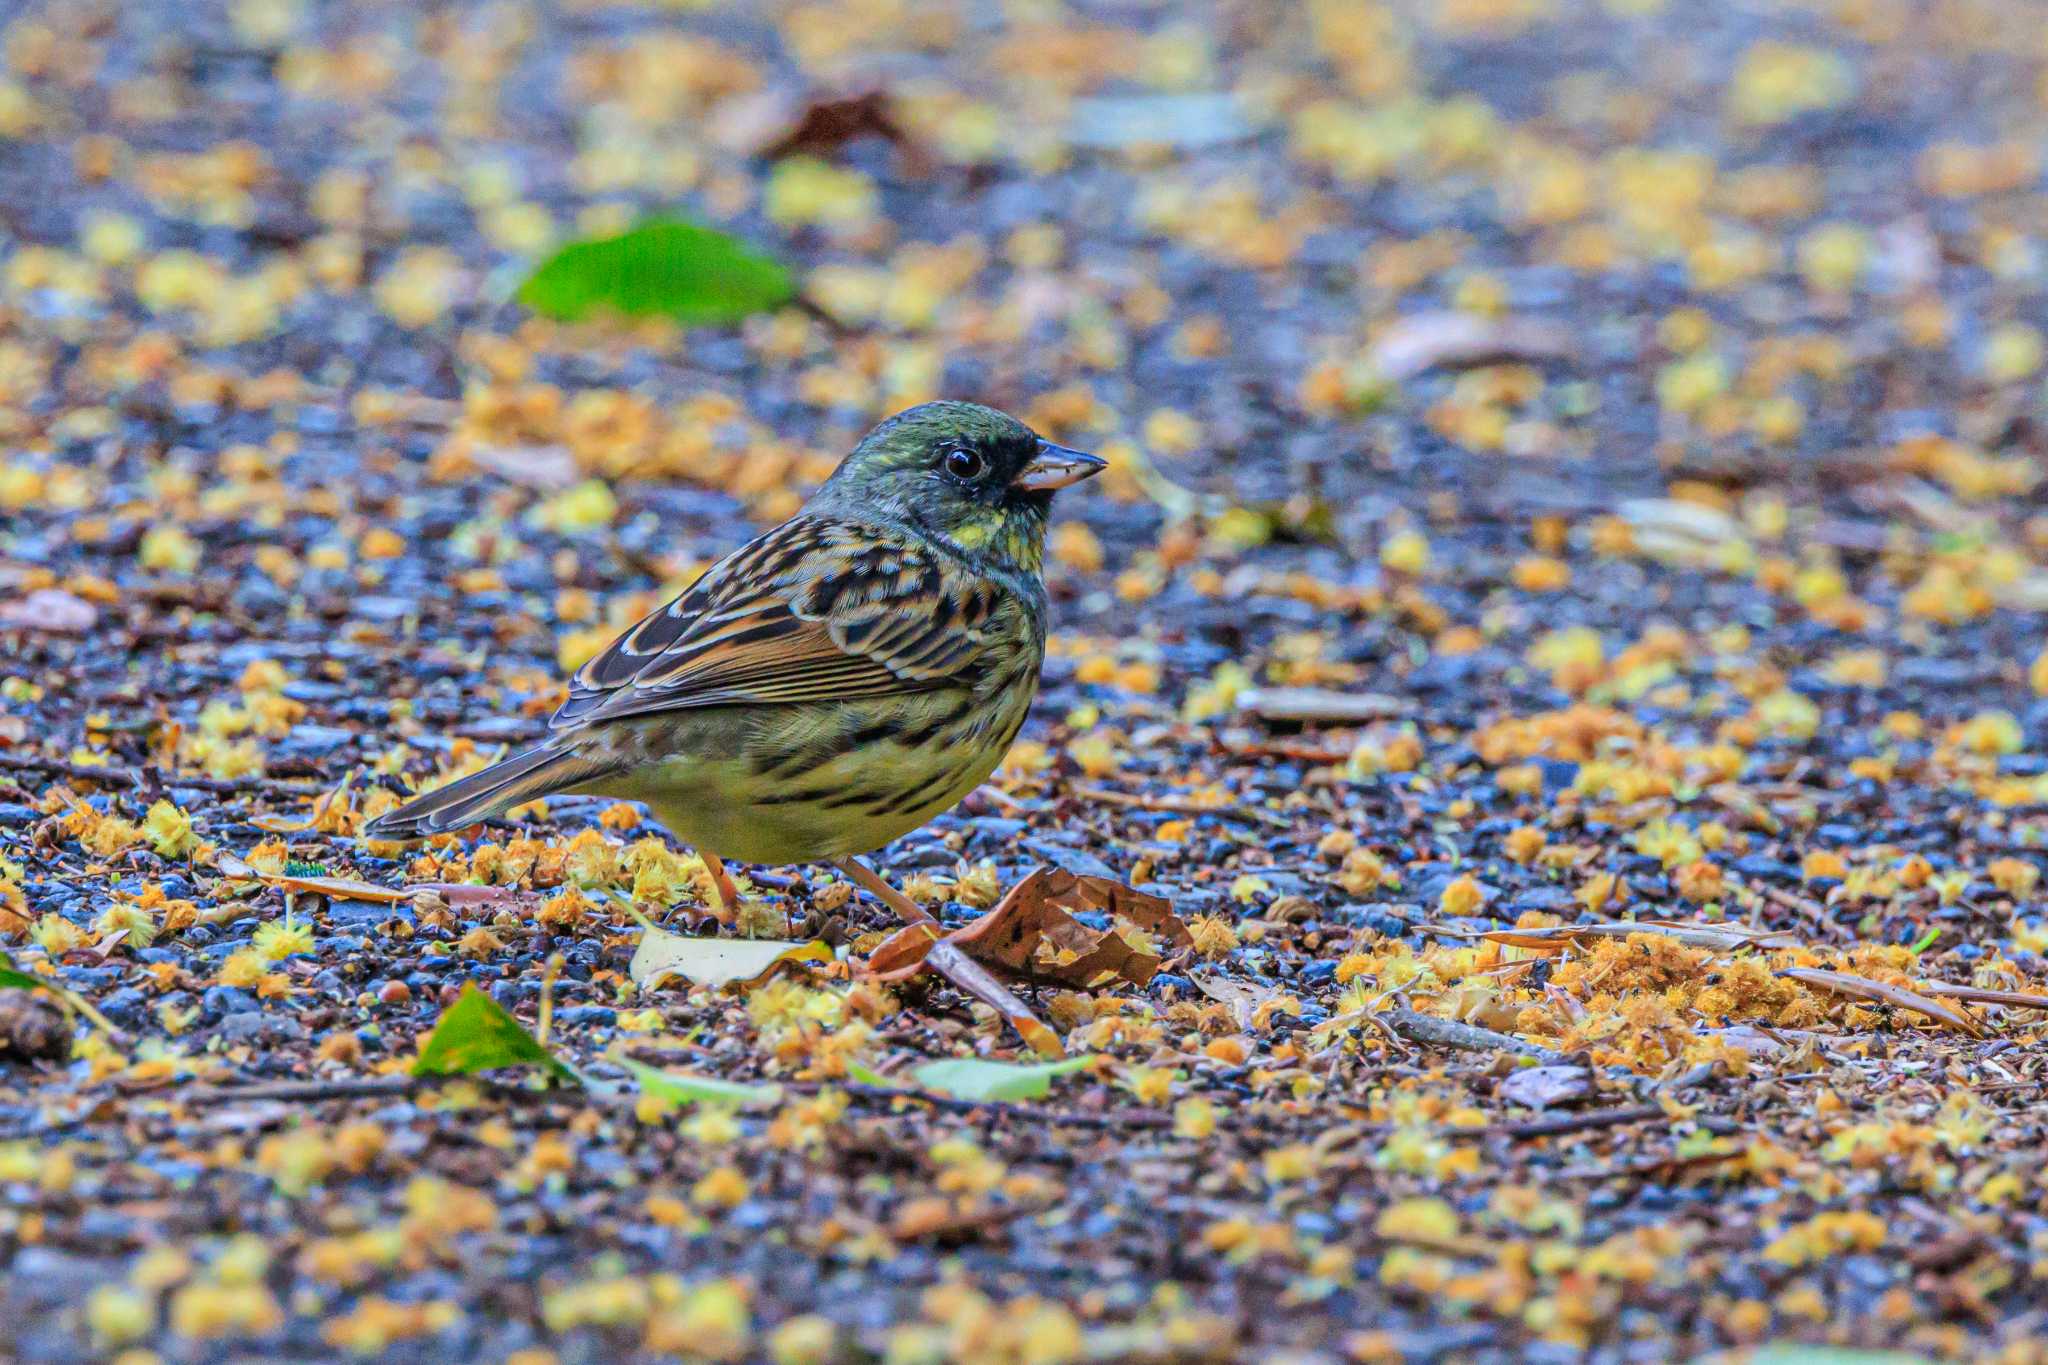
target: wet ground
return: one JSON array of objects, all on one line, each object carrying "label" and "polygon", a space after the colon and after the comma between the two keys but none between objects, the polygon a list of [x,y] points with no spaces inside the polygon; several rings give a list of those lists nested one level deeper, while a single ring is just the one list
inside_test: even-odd
[{"label": "wet ground", "polygon": [[[2025,1362],[2041,1353],[2043,841],[2048,795],[2041,162],[2048,80],[2035,10],[2020,4],[1458,3],[1151,6],[313,4],[16,6],[0,41],[0,934],[13,965],[74,992],[99,1022],[26,990],[0,991],[0,1354],[24,1360],[1198,1359],[1668,1360],[1790,1341]],[[936,395],[994,402],[1114,468],[1061,505],[1048,566],[1056,632],[1034,716],[995,782],[876,862],[950,925],[1045,865],[1163,896],[1182,936],[1125,931],[1162,961],[1147,981],[1020,981],[1022,996],[1095,1064],[1034,1099],[982,1103],[904,1081],[931,1058],[1026,1058],[994,1013],[944,982],[867,979],[892,916],[814,868],[749,869],[748,932],[829,943],[838,958],[729,991],[635,984],[632,900],[669,931],[715,935],[693,863],[632,808],[570,798],[420,849],[360,841],[359,822],[540,732],[570,670],[722,554],[787,515],[873,420]],[[804,304],[725,329],[541,323],[508,300],[533,259],[658,211],[713,223],[792,263]],[[593,1082],[414,1078],[419,1043],[473,981]],[[761,1108],[667,1107],[635,1096],[620,1059],[782,1088]]]}]

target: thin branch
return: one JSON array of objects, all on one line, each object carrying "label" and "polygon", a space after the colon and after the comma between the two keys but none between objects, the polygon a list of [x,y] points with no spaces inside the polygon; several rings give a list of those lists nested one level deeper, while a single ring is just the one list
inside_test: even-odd
[{"label": "thin branch", "polygon": [[1468,1051],[1503,1052],[1536,1058],[1551,1064],[1565,1062],[1565,1055],[1504,1033],[1472,1025],[1422,1014],[1406,1008],[1396,1008],[1380,1013],[1377,1018],[1402,1037],[1414,1042],[1440,1045]]},{"label": "thin branch", "polygon": [[44,772],[69,779],[128,789],[148,785],[151,773],[164,786],[189,787],[218,795],[260,792],[279,795],[318,796],[326,789],[322,785],[261,777],[222,779],[182,773],[164,773],[154,768],[136,770],[88,765],[30,754],[0,753],[0,770]]}]

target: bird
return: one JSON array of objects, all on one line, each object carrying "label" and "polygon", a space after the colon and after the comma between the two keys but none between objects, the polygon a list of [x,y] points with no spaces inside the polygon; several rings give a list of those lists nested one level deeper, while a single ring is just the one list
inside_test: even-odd
[{"label": "bird", "polygon": [[578,670],[541,743],[475,773],[419,795],[363,826],[364,839],[399,842],[452,833],[551,794],[589,794],[645,803],[660,823],[705,859],[720,920],[738,900],[724,863],[832,865],[908,920],[930,922],[930,915],[859,860],[957,804],[992,774],[1020,730],[1036,692],[1048,637],[1043,558],[1052,495],[1104,470],[1102,458],[1045,440],[1019,419],[978,403],[944,400],[915,405],[875,425],[793,517],[732,552]]}]

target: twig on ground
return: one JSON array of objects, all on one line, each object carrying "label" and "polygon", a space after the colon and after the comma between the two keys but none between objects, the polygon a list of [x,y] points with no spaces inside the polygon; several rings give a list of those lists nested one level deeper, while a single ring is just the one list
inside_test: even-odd
[{"label": "twig on ground", "polygon": [[1426,1015],[1403,1007],[1380,1012],[1376,1018],[1402,1037],[1414,1042],[1433,1044],[1469,1051],[1492,1051],[1536,1058],[1551,1064],[1564,1063],[1565,1055],[1507,1034],[1477,1026]]},{"label": "twig on ground", "polygon": [[298,1081],[240,1086],[235,1085],[203,1087],[151,1095],[147,1091],[138,1098],[158,1098],[185,1105],[202,1107],[225,1104],[268,1101],[310,1103],[339,1099],[400,1096],[413,1093],[427,1083],[425,1079],[409,1076],[386,1076],[382,1077],[347,1077],[330,1080]]},{"label": "twig on ground", "polygon": [[136,770],[88,765],[30,754],[0,753],[0,770],[43,772],[78,781],[87,781],[126,789],[144,786],[153,779],[165,786],[188,787],[218,795],[256,793],[298,796],[318,796],[327,789],[321,785],[261,777],[222,779],[182,773],[164,773],[152,767]]},{"label": "twig on ground", "polygon": [[1220,806],[1202,803],[1192,798],[1167,795],[1132,794],[1101,787],[1074,788],[1070,794],[1078,799],[1153,812],[1189,815],[1209,815],[1264,824],[1273,827],[1286,828],[1290,823],[1285,817],[1257,807],[1236,803]]}]

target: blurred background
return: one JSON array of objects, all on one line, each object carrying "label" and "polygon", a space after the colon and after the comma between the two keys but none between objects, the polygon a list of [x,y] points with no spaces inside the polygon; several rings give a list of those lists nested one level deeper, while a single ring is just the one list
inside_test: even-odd
[{"label": "blurred background", "polygon": [[[2036,504],[2043,371],[2041,154],[2048,50],[2033,6],[1960,0],[1748,4],[1570,0],[1262,4],[323,4],[302,0],[126,5],[79,2],[16,7],[0,36],[0,504],[14,561],[54,572],[80,552],[143,576],[206,571],[238,611],[357,620],[369,640],[455,586],[508,664],[572,668],[753,526],[785,518],[874,419],[939,394],[990,401],[1114,462],[1100,495],[1065,501],[1052,556],[1070,626],[1114,637],[1141,673],[1159,658],[1137,638],[1203,634],[1180,661],[1204,673],[1245,646],[1226,601],[1258,591],[1263,627],[1283,632],[1362,605],[1376,618],[1276,669],[1312,682],[1326,652],[1406,686],[1453,686],[1480,644],[1541,625],[1630,623],[1648,601],[1725,618],[1699,568],[1751,578],[1837,627],[1870,622],[1869,597],[1951,625],[2048,594],[2032,565],[2048,541]],[[703,325],[533,307],[532,273],[654,217],[700,223],[774,286]]]},{"label": "blurred background", "polygon": [[[982,397],[1184,488],[1281,509],[1279,527],[1363,548],[1396,505],[1441,488],[1485,497],[1503,475],[1565,506],[1678,469],[1728,484],[1921,432],[1996,445],[2038,398],[2043,38],[2034,7],[1975,0],[1739,4],[1609,0],[1160,4],[350,4],[286,0],[120,5],[79,2],[15,6],[0,81],[0,192],[10,339],[0,377],[0,426],[15,443],[175,447],[183,437],[63,376],[108,374],[130,390],[175,377],[169,414],[210,410],[186,357],[240,376],[291,376],[302,441],[432,456],[443,474],[505,449],[563,449],[578,474],[717,486],[771,519],[873,418],[935,394]],[[617,232],[656,212],[724,228],[794,267],[809,307],[689,335],[656,326],[566,338],[504,303],[531,265],[568,241]],[[236,401],[230,442],[271,437],[276,405]]]},{"label": "blurred background", "polygon": [[[0,1220],[0,1354],[65,1361],[153,1336],[160,1293],[191,1270],[170,1240],[238,1236],[173,1298],[174,1360],[213,1360],[225,1335],[409,1357],[543,1360],[541,1326],[611,1321],[629,1264],[705,1282],[647,1345],[746,1356],[744,1276],[762,1324],[825,1311],[890,1360],[1139,1358],[1153,1342],[1307,1341],[1354,1358],[1675,1359],[1777,1333],[1965,1354],[1973,1336],[2037,1361],[2038,1082],[2019,1032],[1983,1046],[1753,975],[1755,1017],[1843,1026],[1840,1049],[1676,1054],[1678,987],[1730,992],[1669,942],[1576,976],[1532,973],[1501,997],[1435,924],[1743,915],[1858,963],[2012,988],[2040,978],[2039,814],[2048,808],[2048,511],[2042,505],[2048,26],[2027,0],[1308,0],[1304,3],[612,3],[0,0],[0,929],[147,1038],[133,1060],[50,1033],[52,1065],[7,1113],[0,1173],[24,1200]],[[935,904],[1054,863],[1153,887],[1202,928],[1215,977],[1062,1008],[1134,1068],[1071,1099],[1082,1127],[972,1120],[1011,1169],[953,1143],[944,1178],[1021,1201],[904,1230],[882,1194],[935,1167],[874,1110],[824,1147],[832,1118],[759,1120],[701,1209],[634,1185],[730,1141],[508,1102],[501,1118],[407,1104],[383,1167],[375,1124],[323,1130],[276,1103],[254,1168],[251,1106],[136,1118],[129,1098],[235,1068],[246,1079],[389,1069],[465,980],[532,1007],[546,954],[567,953],[558,1024],[585,1054],[663,1021],[622,1007],[631,932],[570,889],[542,906],[483,897],[562,883],[566,850],[665,849],[630,812],[555,802],[550,833],[382,859],[352,838],[357,817],[540,732],[571,670],[712,561],[794,509],[878,417],[937,395],[997,403],[1113,468],[1060,502],[1048,560],[1055,632],[1038,707],[994,785],[887,853]],[[1723,1128],[1629,1121],[1631,1163],[1443,1136],[1508,1105],[1494,1065],[1445,1070],[1359,1023],[1395,991],[1654,1075],[1708,1059]],[[334,902],[314,955],[282,943],[246,975],[258,928],[205,865],[213,847],[280,870],[477,885],[418,940]],[[701,997],[666,1021],[747,1073],[783,1037]],[[443,1253],[408,1299],[313,1321],[422,1243]],[[344,1152],[361,1187],[406,1204],[402,1224],[301,1193]],[[889,1046],[967,1048],[975,1036],[961,1010],[910,1012]],[[1207,1325],[1082,1342],[1080,1322],[1168,1319],[1192,1303]],[[944,1290],[963,1263],[1010,1316]],[[1306,1184],[1335,1134],[1339,1186]],[[616,1359],[592,1331],[564,1359]],[[545,1311],[537,1284],[590,1281]],[[1202,1090],[1192,1129],[1162,1106]]]}]

